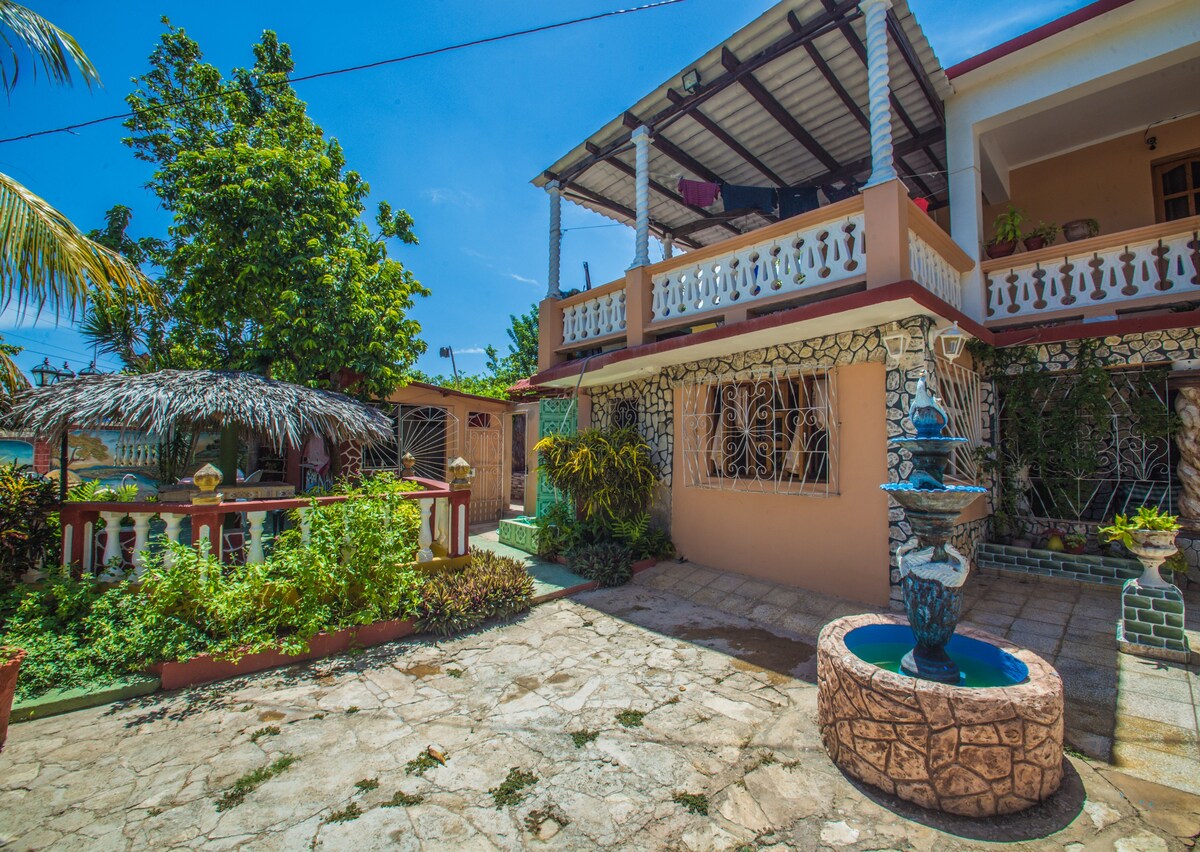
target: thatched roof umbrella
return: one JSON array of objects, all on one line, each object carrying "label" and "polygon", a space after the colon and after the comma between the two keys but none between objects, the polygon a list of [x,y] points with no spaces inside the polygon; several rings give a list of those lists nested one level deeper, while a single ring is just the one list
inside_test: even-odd
[{"label": "thatched roof umbrella", "polygon": [[[373,408],[340,393],[307,388],[245,372],[206,370],[165,370],[144,374],[104,374],[78,377],[18,394],[9,417],[14,428],[31,430],[49,438],[63,438],[70,428],[129,428],[164,436],[178,427],[221,429],[223,444],[239,430],[267,437],[280,451],[287,445],[298,449],[311,433],[323,434],[336,442],[359,441],[370,443],[391,438],[393,426],[389,418]],[[237,471],[226,470],[226,481],[232,483]]]}]

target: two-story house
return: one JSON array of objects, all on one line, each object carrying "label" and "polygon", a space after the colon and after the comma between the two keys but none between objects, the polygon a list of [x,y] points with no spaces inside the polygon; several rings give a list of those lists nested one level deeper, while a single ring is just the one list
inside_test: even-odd
[{"label": "two-story house", "polygon": [[[877,604],[895,597],[890,555],[909,532],[878,485],[904,477],[906,461],[887,442],[903,433],[916,378],[926,373],[951,412],[950,431],[970,439],[954,459],[955,476],[981,480],[979,445],[1005,442],[1002,405],[961,341],[972,338],[999,349],[1030,345],[1045,370],[1069,375],[1083,339],[1114,377],[1153,363],[1175,368],[1157,404],[1186,411],[1187,363],[1200,358],[1200,5],[1186,0],[1101,0],[948,69],[942,67],[904,0],[785,0],[646,94],[534,179],[550,197],[550,291],[541,305],[538,386],[570,390],[577,427],[634,423],[650,443],[664,479],[657,505],[681,554],[711,566]],[[1035,481],[1020,505],[1031,524],[1092,523],[1148,497],[1177,510],[1193,483],[1173,444],[1128,437],[1120,398],[1104,421],[1103,463],[1080,475],[1074,508],[1046,505]],[[582,292],[562,293],[559,279],[560,207],[563,198],[635,228],[635,252],[624,278]],[[1042,223],[1073,223],[1069,235],[1041,248],[993,243],[992,222],[1011,208],[1024,212],[1023,235]],[[980,501],[962,518],[957,543],[968,551],[988,534],[993,502]]]}]

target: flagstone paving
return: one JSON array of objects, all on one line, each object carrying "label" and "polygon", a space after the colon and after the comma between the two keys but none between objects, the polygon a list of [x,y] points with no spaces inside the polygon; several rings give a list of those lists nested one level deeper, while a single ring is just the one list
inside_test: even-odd
[{"label": "flagstone paving", "polygon": [[[832,766],[818,743],[812,638],[653,587],[680,583],[693,566],[652,568],[630,587],[586,593],[540,606],[516,622],[442,642],[408,640],[352,656],[16,725],[0,758],[0,844],[6,849],[455,849],[968,849],[1006,839],[1025,849],[1184,849],[1200,830],[1200,798],[1138,779],[1087,759],[1070,756],[1067,785],[1055,799],[1019,816],[979,822],[941,817],[854,785]],[[800,593],[793,602],[756,603],[808,614],[815,600]],[[237,781],[258,770],[238,804]],[[447,757],[445,765],[422,756],[430,745]]]}]

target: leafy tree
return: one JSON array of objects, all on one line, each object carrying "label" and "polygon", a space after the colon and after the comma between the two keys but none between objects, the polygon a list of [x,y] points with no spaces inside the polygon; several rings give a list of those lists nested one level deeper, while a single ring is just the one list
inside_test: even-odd
[{"label": "leafy tree", "polygon": [[510,341],[508,353],[501,358],[496,348],[489,345],[485,350],[488,357],[486,367],[490,374],[510,385],[537,372],[538,350],[538,308],[535,303],[527,313],[519,316],[510,314],[510,327],[506,332]]},{"label": "leafy tree", "polygon": [[[89,240],[63,214],[10,176],[0,173],[0,305],[72,315],[90,301],[109,299],[122,291],[135,292],[148,299],[154,298],[154,285],[112,251]],[[87,85],[100,81],[96,70],[74,38],[41,16],[12,0],[0,0],[0,35],[9,56],[0,51],[0,87],[9,94],[19,80],[23,53],[32,58],[35,77],[39,66],[53,83],[71,83],[74,65]],[[10,357],[20,349],[0,342],[0,387],[9,392],[25,385],[25,379]]]},{"label": "leafy tree", "polygon": [[347,167],[341,146],[312,121],[287,79],[294,66],[289,47],[268,30],[254,49],[254,64],[224,80],[216,68],[204,62],[199,45],[164,17],[167,30],[150,57],[151,70],[135,80],[138,89],[127,98],[134,115],[125,123],[134,155],[156,167],[149,185],[173,217],[167,244],[148,253],[162,271],[161,284],[169,302],[161,360],[174,366],[248,369],[303,384],[335,387],[351,376],[357,393],[383,397],[401,383],[425,344],[417,338],[420,324],[406,316],[416,297],[429,293],[400,262],[388,257],[387,239],[415,245],[411,216],[385,202],[378,204],[374,233],[361,220],[370,186]]}]

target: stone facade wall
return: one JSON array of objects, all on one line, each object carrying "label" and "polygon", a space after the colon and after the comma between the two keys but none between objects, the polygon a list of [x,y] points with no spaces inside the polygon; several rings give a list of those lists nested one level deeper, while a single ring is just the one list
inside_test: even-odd
[{"label": "stone facade wall", "polygon": [[[898,365],[889,363],[882,339],[885,329],[873,327],[666,367],[653,377],[595,388],[591,392],[592,405],[591,426],[598,428],[613,426],[621,400],[635,405],[637,428],[650,445],[652,457],[662,473],[665,493],[656,498],[656,514],[663,515],[663,501],[669,501],[669,489],[673,482],[674,420],[674,389],[683,385],[748,377],[765,369],[845,366],[873,361],[887,363],[885,384],[887,433],[889,439],[905,436],[911,431],[906,416],[920,376],[926,372],[937,373],[933,358]],[[898,571],[894,555],[897,546],[912,536],[899,507],[893,504],[889,510],[889,558],[893,600],[900,600]],[[887,448],[888,482],[902,481],[911,471],[911,462],[898,450]],[[897,324],[915,340],[927,336],[932,323],[928,317],[911,317]],[[962,531],[962,541],[969,542],[963,552],[973,551],[973,544],[983,533],[977,523]]]}]

